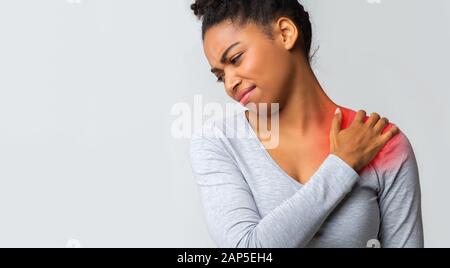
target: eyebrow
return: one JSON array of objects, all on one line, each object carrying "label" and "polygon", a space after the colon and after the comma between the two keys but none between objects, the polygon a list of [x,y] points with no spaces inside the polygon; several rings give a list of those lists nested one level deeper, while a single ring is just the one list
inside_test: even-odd
[{"label": "eyebrow", "polygon": [[[223,53],[221,57],[220,63],[221,62],[223,65],[226,61],[228,56],[228,54],[231,50],[231,49],[241,43],[239,42],[235,42],[237,43],[234,43],[227,48]],[[211,71],[212,73],[216,73],[217,72],[222,70],[218,68],[212,68]]]}]

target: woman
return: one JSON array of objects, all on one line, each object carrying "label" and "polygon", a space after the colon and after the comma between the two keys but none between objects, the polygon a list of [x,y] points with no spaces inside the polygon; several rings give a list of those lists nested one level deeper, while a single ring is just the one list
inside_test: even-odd
[{"label": "woman", "polygon": [[[420,184],[415,156],[407,137],[386,119],[373,112],[368,118],[363,110],[356,112],[335,104],[325,93],[310,67],[311,26],[308,14],[297,0],[197,0],[190,7],[202,21],[202,32],[204,51],[213,72],[219,82],[223,82],[227,94],[245,106],[249,104],[279,103],[277,114],[279,121],[279,145],[269,149],[262,145],[261,136],[265,134],[258,130],[254,115],[259,109],[250,109],[235,115],[236,120],[248,125],[255,131],[252,139],[218,138],[197,134],[191,139],[191,158],[194,175],[199,186],[209,231],[219,247],[364,247],[372,243],[385,247],[423,247]],[[208,131],[223,133],[237,131],[219,119]]]}]

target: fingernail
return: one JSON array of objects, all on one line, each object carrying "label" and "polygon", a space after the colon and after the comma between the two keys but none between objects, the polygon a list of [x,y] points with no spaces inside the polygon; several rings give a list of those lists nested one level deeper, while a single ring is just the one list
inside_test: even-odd
[{"label": "fingernail", "polygon": [[338,108],[335,110],[335,114],[337,114],[341,112],[340,108]]}]

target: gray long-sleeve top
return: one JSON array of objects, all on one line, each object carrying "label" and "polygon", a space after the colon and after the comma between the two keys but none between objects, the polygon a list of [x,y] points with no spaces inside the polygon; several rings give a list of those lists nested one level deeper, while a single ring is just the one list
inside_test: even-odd
[{"label": "gray long-sleeve top", "polygon": [[[307,183],[302,184],[291,177],[272,159],[252,129],[242,111],[233,116],[224,118],[197,130],[191,140],[190,149],[191,163],[196,182],[199,187],[206,220],[210,234],[218,247],[262,247],[266,248],[287,247],[365,247],[369,244],[381,243],[381,247],[424,247],[421,208],[421,197],[418,170],[414,152],[406,136],[401,132],[390,140],[371,163],[358,173],[337,156],[330,154]],[[250,134],[243,137],[238,133],[243,128]]]}]

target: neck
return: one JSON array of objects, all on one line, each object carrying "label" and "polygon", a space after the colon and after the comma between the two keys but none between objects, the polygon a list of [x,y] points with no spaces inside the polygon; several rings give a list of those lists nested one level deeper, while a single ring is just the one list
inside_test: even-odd
[{"label": "neck", "polygon": [[[279,108],[279,128],[280,134],[294,135],[296,137],[316,136],[318,138],[328,136],[335,110],[340,106],[336,105],[325,93],[309,65],[304,63],[293,80],[292,85],[293,85],[287,93]],[[258,130],[258,123],[250,119],[247,112],[246,116],[252,126]],[[269,116],[267,125],[271,125]]]},{"label": "neck", "polygon": [[297,135],[305,136],[311,134],[315,135],[319,133],[328,134],[331,123],[335,110],[338,106],[327,96],[310,67],[302,68],[300,72],[293,81],[293,85],[283,104],[280,104],[279,118],[280,122],[280,131],[288,133],[294,133]]}]

